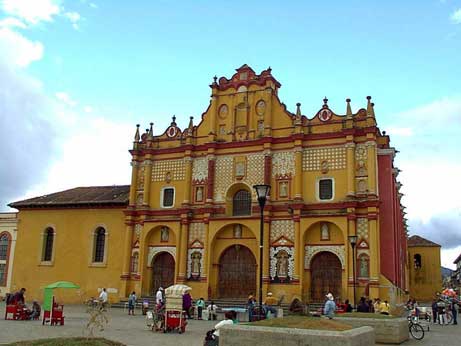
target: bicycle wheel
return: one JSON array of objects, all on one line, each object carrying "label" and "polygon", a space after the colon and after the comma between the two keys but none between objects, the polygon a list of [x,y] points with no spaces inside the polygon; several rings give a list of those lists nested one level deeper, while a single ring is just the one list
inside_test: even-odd
[{"label": "bicycle wheel", "polygon": [[412,323],[409,328],[410,333],[414,339],[420,340],[424,338],[424,334],[425,334],[424,330],[422,326],[418,324],[414,324]]}]

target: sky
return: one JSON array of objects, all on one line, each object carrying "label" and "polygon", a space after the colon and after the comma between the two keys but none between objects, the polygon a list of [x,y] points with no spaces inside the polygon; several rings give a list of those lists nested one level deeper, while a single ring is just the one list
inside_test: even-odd
[{"label": "sky", "polygon": [[399,151],[395,163],[399,169],[410,234],[418,234],[442,245],[442,265],[453,268],[452,262],[461,252],[461,82],[461,0],[367,1],[196,1],[22,0],[0,0],[0,210],[7,211],[9,202],[79,186],[129,184],[131,171],[129,152],[137,122],[145,129],[152,120],[155,134],[163,133],[175,114],[179,127],[186,127],[192,115],[196,124],[209,104],[210,84],[214,75],[230,77],[235,69],[246,63],[258,73],[270,66],[273,74],[282,84],[278,97],[294,112],[297,101],[302,104],[302,114],[312,118],[328,96],[330,108],[336,113],[345,114],[345,98],[352,98],[353,112],[366,106],[366,96],[372,95],[379,127],[391,136],[391,144]]}]

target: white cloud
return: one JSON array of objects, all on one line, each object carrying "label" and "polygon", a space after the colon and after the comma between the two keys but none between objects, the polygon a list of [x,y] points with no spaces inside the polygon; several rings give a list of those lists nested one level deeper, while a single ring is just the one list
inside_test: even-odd
[{"label": "white cloud", "polygon": [[61,0],[3,0],[1,3],[1,7],[5,13],[15,16],[22,19],[31,24],[36,24],[41,21],[52,21],[52,17],[60,13],[60,8]]},{"label": "white cloud", "polygon": [[456,265],[452,262],[461,254],[461,246],[457,246],[459,247],[448,249],[446,249],[442,248],[441,253],[441,265],[448,268],[452,269],[456,269]]},{"label": "white cloud", "polygon": [[69,19],[69,20],[72,24],[73,28],[77,30],[79,29],[79,24],[78,24],[81,19],[81,17],[79,13],[75,12],[66,12],[64,15],[65,17]]},{"label": "white cloud", "polygon": [[27,27],[23,22],[16,18],[10,17],[8,17],[0,21],[0,28],[4,27],[7,28],[12,28],[16,27],[22,29],[28,28]]},{"label": "white cloud", "polygon": [[41,42],[35,41],[35,42],[28,39],[19,33],[12,30],[6,27],[0,28],[0,60],[10,65],[18,67],[26,67],[32,62],[42,59],[44,48]]},{"label": "white cloud", "polygon": [[391,137],[396,136],[401,136],[408,137],[413,136],[414,133],[412,128],[408,127],[397,127],[393,128],[391,127],[386,130]]},{"label": "white cloud", "polygon": [[453,23],[457,24],[461,24],[461,8],[459,8],[455,10],[450,17]]},{"label": "white cloud", "polygon": [[77,102],[70,97],[66,92],[56,92],[55,95],[56,99],[57,99],[67,105],[73,107],[77,105]]},{"label": "white cloud", "polygon": [[84,109],[85,112],[88,113],[92,113],[93,111],[93,107],[89,106],[85,106]]}]

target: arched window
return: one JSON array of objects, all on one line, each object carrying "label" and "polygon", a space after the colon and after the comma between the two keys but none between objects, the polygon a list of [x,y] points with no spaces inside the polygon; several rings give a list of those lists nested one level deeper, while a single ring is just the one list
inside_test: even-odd
[{"label": "arched window", "polygon": [[100,227],[95,231],[94,248],[94,253],[93,262],[100,263],[104,262],[105,243],[106,233],[104,228]]},{"label": "arched window", "polygon": [[44,237],[43,248],[42,257],[42,261],[47,262],[53,261],[52,260],[53,251],[54,235],[54,231],[52,228],[48,228],[45,230]]},{"label": "arched window", "polygon": [[422,259],[420,254],[415,254],[414,257],[414,268],[416,269],[420,269],[422,266]]},{"label": "arched window", "polygon": [[3,234],[0,238],[0,260],[6,261],[7,259],[8,250],[9,242],[9,237],[7,234]]},{"label": "arched window", "polygon": [[236,192],[233,198],[233,216],[250,215],[251,213],[251,193],[246,190],[243,189]]},{"label": "arched window", "polygon": [[138,252],[134,252],[134,253],[131,260],[131,273],[136,273],[138,272],[139,254]]},{"label": "arched window", "polygon": [[358,267],[357,269],[358,273],[358,277],[363,278],[368,278],[369,276],[369,257],[365,254],[361,254],[358,259],[357,265]]}]

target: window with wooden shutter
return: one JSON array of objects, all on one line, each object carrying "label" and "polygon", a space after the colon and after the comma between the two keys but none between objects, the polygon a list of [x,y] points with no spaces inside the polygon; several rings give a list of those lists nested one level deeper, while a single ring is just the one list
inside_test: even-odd
[{"label": "window with wooden shutter", "polygon": [[323,180],[319,180],[319,199],[322,200],[331,200],[333,197],[333,183],[332,179],[321,179]]}]

